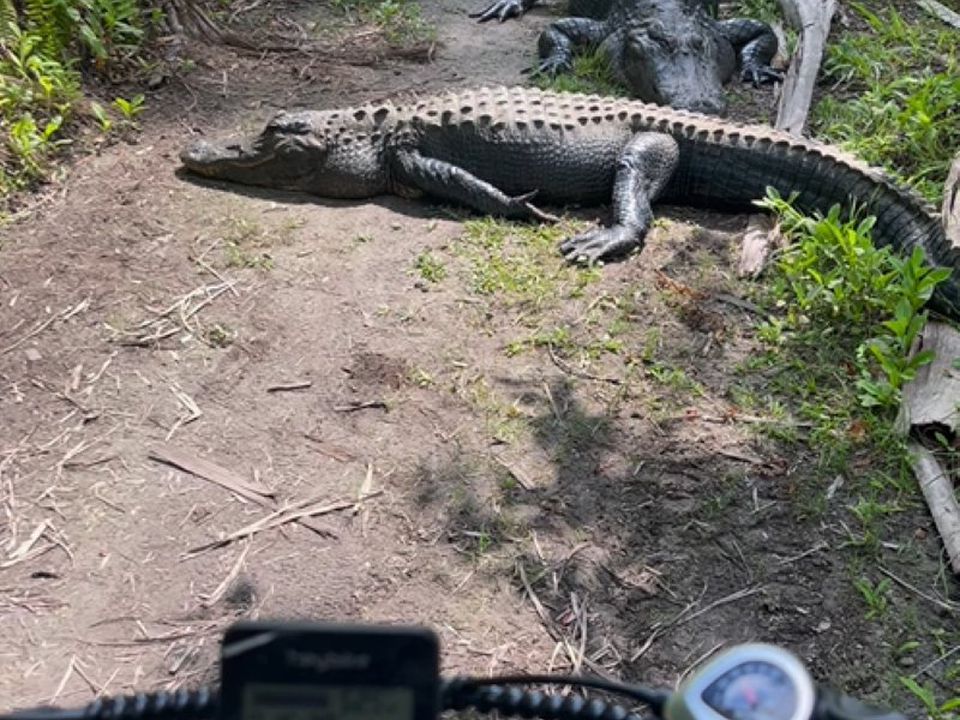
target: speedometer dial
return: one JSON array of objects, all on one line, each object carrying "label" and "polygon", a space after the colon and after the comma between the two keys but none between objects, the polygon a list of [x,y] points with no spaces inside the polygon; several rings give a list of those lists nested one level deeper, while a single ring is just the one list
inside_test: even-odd
[{"label": "speedometer dial", "polygon": [[705,703],[729,720],[790,720],[796,711],[798,702],[797,689],[792,680],[781,668],[764,661],[743,662],[733,667],[710,684],[702,693],[702,698]]}]

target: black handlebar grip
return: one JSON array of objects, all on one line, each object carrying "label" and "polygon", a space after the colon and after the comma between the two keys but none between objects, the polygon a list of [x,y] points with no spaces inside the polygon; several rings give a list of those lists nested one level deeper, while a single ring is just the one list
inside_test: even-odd
[{"label": "black handlebar grip", "polygon": [[866,704],[848,695],[842,693],[830,687],[820,686],[817,692],[817,699],[813,715],[813,720],[907,720],[906,716],[898,712]]}]

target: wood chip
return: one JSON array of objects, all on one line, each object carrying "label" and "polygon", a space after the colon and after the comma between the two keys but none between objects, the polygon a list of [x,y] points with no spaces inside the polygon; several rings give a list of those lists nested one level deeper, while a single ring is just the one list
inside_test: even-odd
[{"label": "wood chip", "polygon": [[256,483],[201,457],[192,454],[185,450],[168,445],[162,445],[149,450],[149,458],[173,466],[219,485],[227,489],[241,497],[259,503],[258,497],[271,498],[275,496],[275,491],[261,484]]},{"label": "wood chip", "polygon": [[743,237],[737,272],[739,277],[757,278],[766,266],[773,250],[785,246],[786,241],[777,224],[771,216],[762,214],[754,214],[749,217],[748,226]]},{"label": "wood chip", "polygon": [[917,370],[915,378],[904,385],[900,410],[896,423],[896,429],[902,434],[907,435],[912,427],[937,426],[950,428],[954,433],[960,432],[960,371],[953,367],[954,360],[960,356],[960,333],[948,324],[932,321],[924,328],[917,350],[931,350],[935,353],[933,361]]}]

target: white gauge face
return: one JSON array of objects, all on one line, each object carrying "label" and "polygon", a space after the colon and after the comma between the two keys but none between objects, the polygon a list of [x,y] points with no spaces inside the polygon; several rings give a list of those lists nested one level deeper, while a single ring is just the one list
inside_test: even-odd
[{"label": "white gauge face", "polygon": [[702,701],[729,720],[791,720],[795,715],[798,705],[798,694],[796,686],[788,674],[774,664],[763,661],[748,661],[735,666],[711,683],[702,693]]}]

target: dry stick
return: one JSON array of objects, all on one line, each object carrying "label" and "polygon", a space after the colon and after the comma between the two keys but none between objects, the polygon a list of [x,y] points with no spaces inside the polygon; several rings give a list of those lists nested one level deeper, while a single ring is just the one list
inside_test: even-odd
[{"label": "dry stick", "polygon": [[960,509],[951,479],[933,454],[919,443],[909,442],[908,447],[911,464],[948,556],[953,572],[960,574]]},{"label": "dry stick", "polygon": [[45,329],[58,320],[65,320],[81,311],[86,309],[90,303],[89,297],[73,306],[67,308],[60,313],[49,318],[42,322],[29,332],[0,351],[0,355],[7,354],[21,345],[28,340],[44,331]]},{"label": "dry stick", "polygon": [[634,662],[647,652],[654,642],[668,630],[688,622],[718,607],[752,595],[761,591],[764,586],[758,585],[737,591],[715,601],[693,613],[687,614],[699,601],[693,601],[666,623],[655,628],[651,634],[640,648],[631,656],[630,661]]},{"label": "dry stick", "polygon": [[567,374],[585,379],[608,383],[616,385],[622,385],[623,381],[618,378],[599,376],[584,371],[580,371],[568,365],[557,356],[551,342],[546,345],[550,358],[559,369]]},{"label": "dry stick", "polygon": [[75,667],[76,655],[72,655],[70,659],[66,670],[54,693],[48,701],[47,705],[54,705],[56,701],[63,691]]},{"label": "dry stick", "polygon": [[163,445],[151,449],[148,454],[151,459],[174,466],[180,469],[213,482],[248,500],[259,503],[261,498],[268,497],[274,497],[276,492],[267,487],[244,478],[231,471],[205,459],[193,455],[181,449],[168,445]]},{"label": "dry stick", "polygon": [[925,593],[885,568],[881,566],[877,568],[882,574],[889,578],[902,587],[942,609],[951,613],[955,613],[960,612],[960,604],[948,602],[932,596]]},{"label": "dry stick", "polygon": [[350,404],[334,406],[333,410],[337,412],[353,412],[365,409],[376,408],[387,410],[388,406],[386,402],[382,400],[373,400],[371,401],[352,401]]},{"label": "dry stick", "polygon": [[[277,505],[271,499],[275,493],[270,489],[246,479],[209,461],[196,457],[170,445],[163,445],[149,451],[148,456],[155,461],[170,465],[221,486],[241,497],[271,510],[277,510]],[[299,523],[322,537],[331,537],[332,533],[320,525],[314,523],[304,517]]]},{"label": "dry stick", "polygon": [[[578,656],[576,652],[565,635],[556,629],[539,598],[534,591],[527,577],[526,572],[521,562],[517,562],[516,566],[522,583],[529,598],[547,633],[557,644],[565,649],[571,665],[577,668],[582,664],[586,664],[593,672],[601,676],[610,677],[603,667],[586,657],[582,653]],[[582,630],[585,634],[585,625]],[[551,667],[554,660],[551,659]]]},{"label": "dry stick", "polygon": [[245,544],[234,565],[223,580],[211,594],[207,595],[201,595],[201,607],[209,608],[216,604],[223,596],[229,587],[237,577],[240,572],[253,543],[248,540]]},{"label": "dry stick", "polygon": [[[352,508],[356,505],[356,499],[325,504],[320,504],[315,501],[306,501],[314,504],[300,503],[286,508],[282,508],[259,520],[235,531],[220,539],[188,550],[184,557],[189,558],[208,550],[224,546],[236,540],[252,536],[257,533],[309,517],[314,517]],[[377,490],[360,499],[364,500],[381,495],[383,491]]]},{"label": "dry stick", "polygon": [[312,381],[300,381],[284,384],[273,385],[266,388],[266,393],[272,393],[294,391],[312,387]]}]

